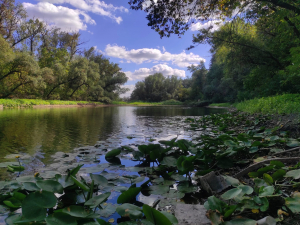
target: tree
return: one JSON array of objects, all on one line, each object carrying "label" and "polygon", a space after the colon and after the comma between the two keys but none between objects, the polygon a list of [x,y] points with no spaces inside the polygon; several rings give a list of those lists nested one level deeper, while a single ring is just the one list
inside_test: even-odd
[{"label": "tree", "polygon": [[288,11],[294,15],[300,15],[300,6],[299,1],[291,0],[255,0],[251,1],[229,0],[150,0],[152,1],[144,0],[129,0],[129,4],[131,5],[131,9],[138,10],[143,10],[147,12],[148,26],[158,32],[161,37],[168,36],[168,37],[172,34],[182,35],[189,27],[192,24],[199,21],[204,21],[216,19],[219,20],[225,20],[229,18],[232,18],[240,14],[246,18],[254,20],[262,16],[270,15],[277,9],[283,9]]}]

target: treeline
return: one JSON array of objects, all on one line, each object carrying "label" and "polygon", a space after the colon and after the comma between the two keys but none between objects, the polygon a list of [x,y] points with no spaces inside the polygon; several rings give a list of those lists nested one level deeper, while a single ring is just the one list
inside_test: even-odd
[{"label": "treeline", "polygon": [[111,62],[100,54],[98,54],[95,48],[83,49],[80,47],[83,43],[78,32],[67,32],[63,31],[58,28],[49,28],[45,23],[35,19],[27,19],[26,11],[21,4],[16,4],[14,0],[0,0],[0,98],[35,98],[52,99],[75,100],[86,100],[108,102],[118,97],[127,90],[120,87],[129,80],[117,64]]},{"label": "treeline", "polygon": [[[197,1],[197,5],[192,1],[186,1],[174,0],[171,5],[168,1],[160,0],[145,5],[146,0],[130,0],[131,8],[135,10],[143,10],[147,12],[147,18],[152,29],[158,32],[161,37],[168,37],[175,34],[181,36],[193,23],[197,22],[196,18],[204,23],[210,20],[214,21],[208,28],[200,30],[193,38],[193,45],[188,48],[193,48],[200,44],[210,44],[212,56],[209,68],[207,70],[202,66],[191,68],[192,77],[181,82],[190,85],[185,87],[188,98],[206,100],[214,102],[233,102],[286,93],[300,93],[300,1],[282,0],[255,0],[251,1],[225,0],[210,1],[209,5],[206,1]],[[185,18],[192,18],[190,21]]]}]

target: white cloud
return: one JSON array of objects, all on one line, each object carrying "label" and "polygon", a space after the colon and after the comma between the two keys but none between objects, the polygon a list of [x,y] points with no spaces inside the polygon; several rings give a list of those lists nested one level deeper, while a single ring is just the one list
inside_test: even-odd
[{"label": "white cloud", "polygon": [[120,95],[121,98],[126,97],[130,97],[130,96],[133,91],[135,87],[135,85],[123,85],[120,87],[124,88],[128,88],[129,90],[129,91],[125,93]]},{"label": "white cloud", "polygon": [[[42,20],[50,25],[54,25],[66,31],[71,31],[86,30],[87,26],[86,24],[95,24],[95,21],[88,15],[82,11],[61,6],[56,6],[50,3],[42,2],[35,5],[30,3],[22,3],[27,12],[29,17],[33,17],[38,18]],[[81,15],[83,19],[80,18]]]},{"label": "white cloud", "polygon": [[46,2],[56,4],[69,4],[76,8],[87,12],[91,12],[97,14],[108,17],[112,19],[119,24],[122,22],[122,18],[115,15],[115,11],[126,12],[130,11],[126,8],[122,6],[121,7],[117,7],[111,4],[107,4],[103,1],[97,0],[37,0],[35,1]]},{"label": "white cloud", "polygon": [[201,29],[207,29],[211,27],[211,32],[213,32],[219,29],[223,24],[222,20],[211,20],[213,21],[209,21],[205,23],[199,22],[196,23],[191,25],[190,29],[193,31],[197,31]]},{"label": "white cloud", "polygon": [[165,62],[169,61],[176,65],[180,67],[185,67],[189,66],[193,64],[199,64],[201,60],[205,62],[205,59],[204,59],[198,55],[191,53],[188,54],[183,51],[182,53],[178,54],[172,54],[168,52],[162,52],[158,49],[148,48],[137,49],[125,50],[127,49],[123,46],[113,45],[108,44],[105,49],[105,52],[108,56],[122,59],[139,64],[145,62],[151,62],[156,61]]},{"label": "white cloud", "polygon": [[165,76],[169,76],[174,75],[183,78],[185,77],[185,72],[184,70],[174,69],[164,64],[159,64],[157,65],[156,65],[151,68],[141,68],[132,72],[129,71],[125,72],[124,72],[129,78],[129,80],[141,80],[145,78],[150,75],[152,75],[155,73],[161,73]]}]

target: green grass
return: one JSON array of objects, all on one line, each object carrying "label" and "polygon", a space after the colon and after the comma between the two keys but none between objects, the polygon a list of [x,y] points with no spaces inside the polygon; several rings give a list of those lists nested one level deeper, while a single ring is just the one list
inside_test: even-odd
[{"label": "green grass", "polygon": [[87,104],[103,104],[98,102],[79,101],[69,101],[55,100],[51,100],[33,99],[0,99],[0,105],[3,105],[3,107],[31,107],[35,105],[68,105]]},{"label": "green grass", "polygon": [[235,105],[237,109],[243,111],[251,113],[275,114],[283,114],[300,113],[300,94],[283,94],[285,95],[280,95],[269,97],[262,98],[258,99],[254,99],[242,102]]},{"label": "green grass", "polygon": [[142,105],[140,106],[147,105],[153,106],[166,105],[183,105],[183,103],[179,101],[171,99],[172,100],[168,100],[160,102],[144,102],[140,101],[128,102],[117,101],[113,101],[112,104],[117,105],[137,105],[135,106]]},{"label": "green grass", "polygon": [[209,106],[220,107],[229,107],[233,104],[229,103],[212,103],[214,104],[210,104]]}]

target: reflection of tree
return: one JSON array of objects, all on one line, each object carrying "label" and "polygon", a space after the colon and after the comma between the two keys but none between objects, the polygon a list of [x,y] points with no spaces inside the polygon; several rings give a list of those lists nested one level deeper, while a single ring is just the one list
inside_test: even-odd
[{"label": "reflection of tree", "polygon": [[93,145],[100,139],[112,133],[118,126],[115,121],[114,114],[118,113],[118,107],[104,107],[102,108],[86,108],[34,109],[10,110],[5,110],[0,113],[0,147],[1,155],[4,156],[9,154],[23,152],[31,155],[40,150],[45,153],[45,162],[49,161],[51,155],[58,151],[69,152],[80,145]]}]

